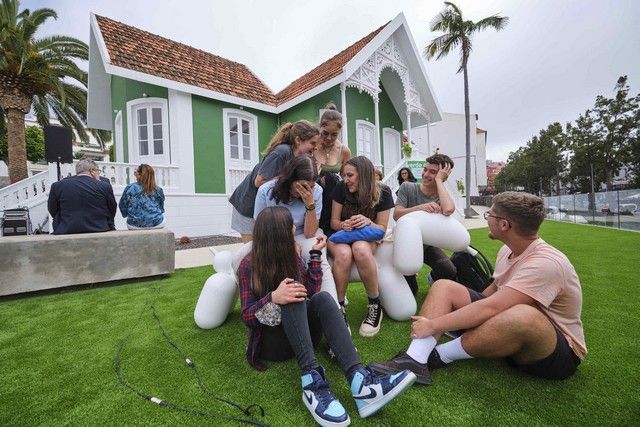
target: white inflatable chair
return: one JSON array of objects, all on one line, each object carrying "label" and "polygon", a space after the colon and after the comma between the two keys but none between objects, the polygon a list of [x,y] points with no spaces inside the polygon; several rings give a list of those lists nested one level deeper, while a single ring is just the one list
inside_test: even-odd
[{"label": "white inflatable chair", "polygon": [[[412,212],[399,219],[393,231],[386,236],[374,256],[378,265],[378,284],[381,303],[386,313],[390,318],[400,321],[407,320],[416,313],[417,303],[403,276],[416,274],[423,267],[423,244],[453,251],[464,251],[469,249],[470,235],[461,223],[453,217],[423,212]],[[238,288],[235,273],[241,260],[251,250],[251,243],[243,245],[234,256],[228,251],[217,252],[212,248],[216,273],[207,279],[197,302],[194,317],[196,324],[203,329],[210,329],[221,325],[235,305],[238,297]],[[355,264],[351,270],[350,282],[360,282]]]}]

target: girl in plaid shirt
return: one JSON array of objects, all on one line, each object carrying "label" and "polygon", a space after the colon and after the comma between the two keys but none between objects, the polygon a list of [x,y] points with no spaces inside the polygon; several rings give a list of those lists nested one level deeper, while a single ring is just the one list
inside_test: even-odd
[{"label": "girl in plaid shirt", "polygon": [[353,344],[342,315],[333,298],[326,292],[320,291],[322,276],[320,261],[321,250],[326,246],[326,236],[318,236],[311,250],[308,265],[304,264],[296,250],[293,219],[288,209],[278,206],[264,208],[257,216],[254,228],[252,252],[242,260],[238,270],[242,310],[242,319],[249,329],[248,362],[258,370],[267,369],[258,359],[273,361],[285,360],[295,356],[301,371],[301,381],[303,389],[303,401],[317,422],[323,425],[347,426],[350,421],[345,409],[335,397],[316,358],[314,346],[324,334],[341,368],[348,380],[361,417],[367,417],[380,409],[415,381],[415,375],[408,371],[394,376],[378,376],[363,366]]}]

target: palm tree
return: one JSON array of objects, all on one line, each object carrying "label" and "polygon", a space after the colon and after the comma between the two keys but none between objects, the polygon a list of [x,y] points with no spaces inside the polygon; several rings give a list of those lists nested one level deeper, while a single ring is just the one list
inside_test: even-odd
[{"label": "palm tree", "polygon": [[465,105],[466,139],[465,143],[466,153],[465,188],[467,188],[465,215],[469,219],[473,214],[470,203],[470,178],[471,174],[470,145],[470,124],[469,101],[468,72],[468,60],[472,47],[471,38],[474,33],[479,32],[487,28],[493,28],[498,31],[505,28],[508,22],[509,17],[501,17],[496,14],[476,22],[469,20],[464,20],[461,10],[454,4],[450,2],[445,2],[445,7],[431,22],[430,30],[444,32],[441,36],[434,38],[426,48],[425,53],[429,60],[435,56],[437,60],[446,56],[455,48],[460,47],[461,54],[460,65],[457,73],[463,72]]},{"label": "palm tree", "polygon": [[[10,180],[14,182],[28,177],[24,130],[25,115],[33,108],[38,122],[41,126],[48,125],[51,111],[63,126],[72,128],[84,143],[89,141],[84,124],[86,122],[87,74],[76,65],[75,60],[88,60],[88,46],[83,42],[71,37],[56,35],[38,39],[34,37],[39,27],[49,18],[57,18],[56,11],[46,8],[30,11],[26,9],[19,12],[20,0],[0,0],[0,105],[8,119],[7,128],[9,171]],[[99,142],[103,144],[106,133],[96,133]],[[83,86],[71,84],[75,81]]]}]

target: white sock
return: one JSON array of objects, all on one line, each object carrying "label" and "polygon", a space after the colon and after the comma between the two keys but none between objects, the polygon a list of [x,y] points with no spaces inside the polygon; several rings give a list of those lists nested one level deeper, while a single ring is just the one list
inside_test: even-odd
[{"label": "white sock", "polygon": [[406,353],[412,358],[418,362],[423,364],[427,362],[428,357],[431,352],[437,344],[437,342],[433,336],[429,336],[425,338],[417,338],[412,340],[410,345]]},{"label": "white sock", "polygon": [[469,355],[464,349],[461,342],[461,337],[460,337],[446,343],[438,345],[435,350],[437,350],[441,360],[445,363],[450,363],[453,361],[473,358],[473,356]]}]

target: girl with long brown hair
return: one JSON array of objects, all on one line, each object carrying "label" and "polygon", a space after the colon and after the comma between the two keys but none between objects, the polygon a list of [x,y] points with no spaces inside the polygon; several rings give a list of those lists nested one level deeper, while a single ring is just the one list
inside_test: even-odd
[{"label": "girl with long brown hair", "polygon": [[127,228],[132,229],[163,228],[163,223],[164,203],[165,197],[162,188],[156,185],[154,169],[147,164],[142,164],[133,172],[137,182],[129,184],[124,190],[119,203],[119,206],[122,216],[127,219]]},{"label": "girl with long brown hair", "polygon": [[250,330],[247,352],[247,359],[252,366],[259,370],[267,369],[259,360],[280,361],[296,356],[301,373],[302,399],[315,421],[322,425],[345,426],[350,423],[349,415],[332,392],[324,370],[319,364],[314,350],[314,346],[324,334],[349,384],[361,417],[368,417],[392,400],[415,381],[415,375],[407,370],[395,376],[378,376],[362,365],[337,305],[329,294],[320,290],[322,275],[320,264],[320,252],[326,244],[326,236],[318,236],[310,252],[310,259],[306,266],[297,253],[294,238],[293,220],[288,209],[278,206],[269,206],[256,215],[251,253],[242,260],[238,271],[242,310],[242,320]]},{"label": "girl with long brown hair", "polygon": [[[336,188],[332,195],[333,199],[331,225],[334,230],[348,231],[370,226],[386,231],[391,209],[394,205],[390,188],[376,180],[374,167],[370,160],[362,155],[347,161],[343,168],[343,180]],[[334,260],[332,269],[340,306],[346,323],[347,322],[344,300],[352,266],[355,262],[369,299],[368,312],[359,329],[360,335],[369,337],[376,335],[379,331],[383,315],[378,292],[377,264],[374,258],[374,253],[377,248],[377,242],[359,240],[349,244],[329,242],[328,249]]]}]

